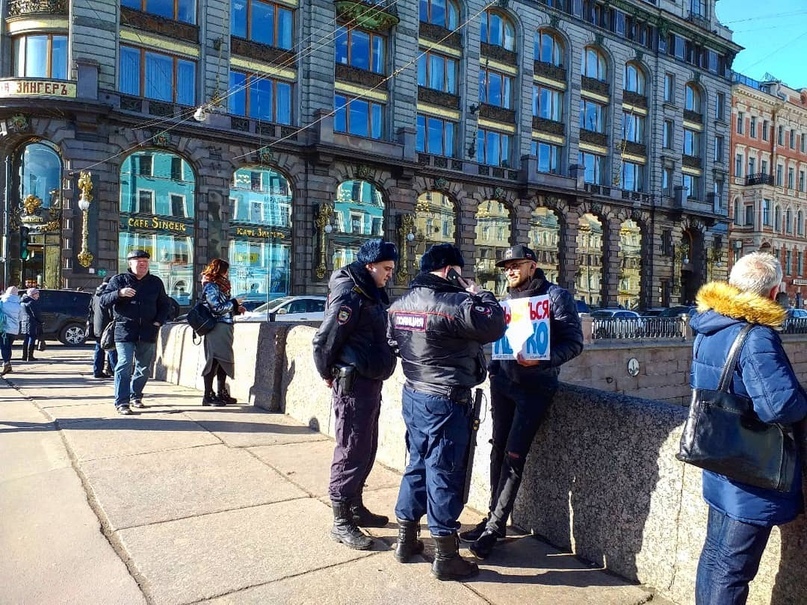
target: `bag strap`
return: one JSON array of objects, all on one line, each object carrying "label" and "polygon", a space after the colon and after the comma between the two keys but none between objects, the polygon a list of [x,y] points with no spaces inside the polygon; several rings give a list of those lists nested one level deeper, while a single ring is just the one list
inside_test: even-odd
[{"label": "bag strap", "polygon": [[740,352],[747,336],[750,331],[755,325],[747,322],[737,335],[729,351],[728,357],[722,371],[718,387],[718,391],[728,392],[738,360]]}]

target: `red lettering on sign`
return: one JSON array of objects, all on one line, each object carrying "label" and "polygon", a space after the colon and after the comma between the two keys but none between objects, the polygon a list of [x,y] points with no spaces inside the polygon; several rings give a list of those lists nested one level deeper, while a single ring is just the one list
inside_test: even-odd
[{"label": "red lettering on sign", "polygon": [[546,318],[549,314],[549,301],[546,299],[530,305],[530,320],[537,320]]}]

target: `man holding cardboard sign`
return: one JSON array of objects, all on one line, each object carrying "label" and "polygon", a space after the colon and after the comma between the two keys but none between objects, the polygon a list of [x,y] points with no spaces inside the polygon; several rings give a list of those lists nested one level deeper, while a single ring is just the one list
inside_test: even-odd
[{"label": "man holding cardboard sign", "polygon": [[501,303],[505,311],[507,330],[503,339],[494,343],[494,355],[489,367],[493,428],[490,474],[491,482],[490,514],[472,530],[459,534],[462,539],[473,543],[469,548],[478,558],[485,559],[490,555],[498,539],[506,536],[506,526],[521,482],[525,461],[533,440],[557,390],[560,366],[580,354],[583,347],[583,335],[575,301],[568,291],[546,280],[543,270],[538,268],[535,253],[525,245],[516,245],[506,251],[504,258],[496,263],[506,275],[509,289],[508,299]]}]

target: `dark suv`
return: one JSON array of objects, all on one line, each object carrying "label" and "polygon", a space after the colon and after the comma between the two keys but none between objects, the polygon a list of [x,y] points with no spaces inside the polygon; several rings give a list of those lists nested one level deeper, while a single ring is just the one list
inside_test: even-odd
[{"label": "dark suv", "polygon": [[53,290],[41,289],[40,293],[39,306],[43,321],[43,337],[47,340],[58,340],[66,345],[80,345],[84,343],[86,336],[85,331],[90,302],[92,297],[92,293],[70,290]]}]

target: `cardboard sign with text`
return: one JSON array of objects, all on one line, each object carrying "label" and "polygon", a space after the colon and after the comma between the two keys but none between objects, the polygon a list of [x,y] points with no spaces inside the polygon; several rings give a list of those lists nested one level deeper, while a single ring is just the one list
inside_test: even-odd
[{"label": "cardboard sign with text", "polygon": [[493,343],[493,350],[492,359],[497,360],[515,360],[519,351],[525,360],[550,360],[550,304],[548,295],[527,298],[515,299],[499,302],[504,309],[507,327],[504,336],[499,340]]}]

